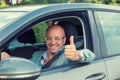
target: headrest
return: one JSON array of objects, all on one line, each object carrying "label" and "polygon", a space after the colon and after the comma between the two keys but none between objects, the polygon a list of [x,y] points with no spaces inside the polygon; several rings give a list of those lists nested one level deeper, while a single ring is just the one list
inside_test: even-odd
[{"label": "headrest", "polygon": [[36,40],[33,29],[29,29],[29,30],[25,32],[20,36],[17,38],[18,41],[22,43],[28,43],[32,44],[36,43]]},{"label": "headrest", "polygon": [[66,44],[67,44],[71,43],[69,41],[70,36],[73,35],[74,37],[74,42],[78,41],[78,36],[79,38],[78,33],[76,27],[74,24],[68,21],[62,21],[57,24],[61,26],[62,26],[65,32],[66,38]]}]

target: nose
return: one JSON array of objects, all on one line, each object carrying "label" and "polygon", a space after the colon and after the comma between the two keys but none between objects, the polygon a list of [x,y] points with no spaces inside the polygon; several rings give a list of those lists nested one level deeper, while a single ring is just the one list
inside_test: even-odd
[{"label": "nose", "polygon": [[51,44],[55,44],[56,40],[54,39],[52,39],[51,42]]}]

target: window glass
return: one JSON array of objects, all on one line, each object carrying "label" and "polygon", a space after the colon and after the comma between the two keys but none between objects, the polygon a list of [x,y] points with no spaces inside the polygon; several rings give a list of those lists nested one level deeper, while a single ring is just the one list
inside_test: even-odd
[{"label": "window glass", "polygon": [[120,54],[120,44],[119,46],[120,38],[120,13],[110,12],[97,12],[100,22],[101,26],[103,30],[103,32],[105,39],[107,47],[108,53],[108,55],[113,55]]}]

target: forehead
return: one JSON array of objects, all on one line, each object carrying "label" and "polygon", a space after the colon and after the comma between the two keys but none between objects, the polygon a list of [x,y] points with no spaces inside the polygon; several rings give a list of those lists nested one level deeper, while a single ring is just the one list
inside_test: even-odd
[{"label": "forehead", "polygon": [[65,35],[64,30],[61,26],[57,25],[50,27],[47,31],[46,36],[64,36]]}]

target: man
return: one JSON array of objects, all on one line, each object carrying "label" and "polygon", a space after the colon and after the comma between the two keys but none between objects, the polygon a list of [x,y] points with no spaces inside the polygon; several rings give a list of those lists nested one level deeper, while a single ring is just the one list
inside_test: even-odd
[{"label": "man", "polygon": [[41,67],[45,65],[48,61],[52,59],[54,55],[58,53],[58,51],[64,47],[65,47],[64,53],[57,58],[58,59],[54,61],[50,66],[51,67],[57,66],[60,65],[68,64],[68,63],[76,61],[81,62],[90,62],[94,60],[95,58],[95,54],[89,50],[87,49],[85,49],[77,51],[74,43],[74,38],[72,35],[70,38],[70,44],[65,46],[64,45],[66,41],[65,33],[63,28],[59,25],[53,25],[49,27],[48,28],[46,31],[46,36],[45,40],[46,42],[47,50],[46,52],[42,51],[36,51],[33,55],[32,59],[31,60],[41,66]]}]

